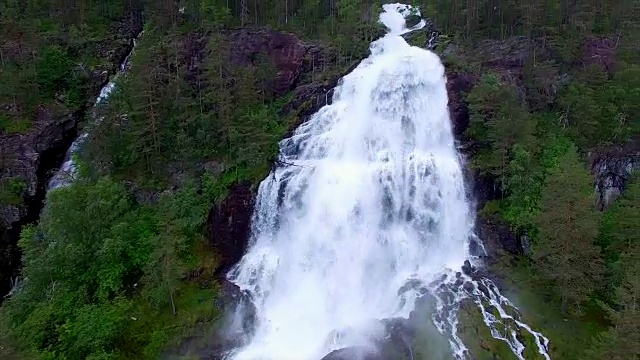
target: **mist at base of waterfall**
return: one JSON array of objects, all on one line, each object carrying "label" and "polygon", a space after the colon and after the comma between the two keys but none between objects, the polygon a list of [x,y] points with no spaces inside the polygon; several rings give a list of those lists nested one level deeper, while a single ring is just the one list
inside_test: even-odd
[{"label": "mist at base of waterfall", "polygon": [[[463,359],[466,349],[456,334],[455,302],[463,298],[481,296],[461,287],[453,288],[452,276],[470,256],[468,248],[473,229],[473,217],[465,192],[461,163],[455,148],[449,117],[444,68],[438,56],[429,51],[409,45],[400,35],[424,27],[424,20],[407,30],[404,17],[420,14],[408,5],[386,4],[379,19],[388,29],[387,35],[371,44],[371,54],[336,87],[332,104],[322,108],[280,144],[280,165],[260,185],[252,226],[252,235],[247,253],[228,275],[229,279],[249,294],[255,308],[255,327],[246,345],[229,353],[231,359],[319,359],[334,350],[350,347],[369,349],[377,347],[374,339],[384,335],[379,320],[393,318],[407,318],[426,289],[436,296],[441,316],[433,321],[440,332],[449,337],[452,354]],[[437,292],[444,285],[449,286],[452,295],[442,299]]]}]

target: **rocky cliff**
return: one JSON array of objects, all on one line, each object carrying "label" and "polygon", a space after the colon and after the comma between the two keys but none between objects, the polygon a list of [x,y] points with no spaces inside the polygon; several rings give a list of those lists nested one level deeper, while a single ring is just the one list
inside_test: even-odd
[{"label": "rocky cliff", "polygon": [[[28,131],[21,133],[0,133],[0,183],[3,201],[0,202],[0,299],[7,293],[15,280],[20,264],[20,252],[17,243],[22,227],[38,220],[45,196],[47,181],[61,164],[68,149],[78,133],[78,129],[103,86],[109,81],[109,77],[115,73],[133,46],[133,40],[143,27],[140,17],[135,14],[114,22],[109,37],[84,44],[91,52],[104,61],[100,64],[92,66],[77,64],[77,70],[83,74],[86,82],[82,105],[77,108],[69,108],[58,100],[38,105],[32,126]],[[2,44],[6,48],[12,44]],[[6,108],[11,105],[0,104]]]},{"label": "rocky cliff", "polygon": [[595,178],[595,186],[596,204],[600,210],[604,210],[618,197],[622,194],[629,182],[640,169],[640,143],[636,143],[626,147],[620,147],[610,148],[594,151],[589,154],[592,172]]},{"label": "rocky cliff", "polygon": [[[323,106],[331,102],[333,90],[341,76],[349,72],[358,62],[341,66],[335,64],[335,54],[320,45],[305,42],[293,34],[275,31],[265,28],[243,28],[224,31],[225,43],[237,45],[229,47],[228,60],[235,65],[259,67],[273,67],[276,71],[262,84],[263,88],[271,93],[274,97],[291,94],[289,102],[282,107],[280,116],[284,117],[295,116],[290,132]],[[256,192],[256,184],[242,183],[231,187],[225,200],[211,208],[208,224],[211,243],[216,250],[220,261],[217,273],[222,275],[241,259],[246,249],[250,234],[250,226]],[[269,59],[268,64],[256,62],[261,58]]]}]

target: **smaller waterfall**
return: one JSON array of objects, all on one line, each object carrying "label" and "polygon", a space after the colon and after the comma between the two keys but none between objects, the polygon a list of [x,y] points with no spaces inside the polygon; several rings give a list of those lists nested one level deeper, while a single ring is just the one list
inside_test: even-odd
[{"label": "smaller waterfall", "polygon": [[[82,132],[74,141],[65,155],[64,161],[62,165],[48,182],[47,187],[47,191],[51,190],[71,184],[77,175],[77,166],[75,157],[81,146],[89,135],[88,132]],[[97,107],[110,96],[116,85],[116,81],[122,73],[126,72],[130,66],[130,61],[136,46],[137,37],[133,39],[133,45],[130,51],[127,55],[124,60],[119,66],[119,70],[115,75],[107,84],[102,87],[93,107],[91,117],[93,124],[97,124],[103,119],[97,115]]]}]

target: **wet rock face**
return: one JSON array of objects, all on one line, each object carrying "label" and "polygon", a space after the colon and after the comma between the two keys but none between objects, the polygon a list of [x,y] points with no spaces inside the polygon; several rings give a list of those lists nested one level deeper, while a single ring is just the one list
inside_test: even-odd
[{"label": "wet rock face", "polygon": [[373,340],[373,345],[369,347],[361,346],[348,347],[332,351],[321,359],[323,360],[382,360],[395,359],[399,360],[412,358],[413,346],[413,341],[415,333],[414,327],[410,324],[410,320],[397,318],[392,319],[385,319],[380,322],[382,333]]},{"label": "wet rock face", "polygon": [[625,189],[627,184],[632,178],[633,174],[640,170],[640,146],[636,145],[625,149],[609,149],[591,154],[592,169],[595,179],[595,186],[596,202],[599,209],[604,210],[618,197],[622,194]]},{"label": "wet rock face", "polygon": [[20,251],[17,243],[22,227],[38,219],[45,193],[45,185],[51,169],[56,167],[62,160],[66,150],[75,137],[78,115],[69,115],[56,118],[48,107],[42,106],[38,109],[37,121],[29,133],[18,135],[0,134],[0,141],[2,148],[3,168],[0,172],[0,180],[5,185],[14,182],[18,182],[22,184],[21,202],[12,204],[0,204],[0,299],[8,292],[21,264],[20,259]]},{"label": "wet rock face", "polygon": [[208,224],[209,228],[210,242],[218,256],[219,264],[216,270],[217,274],[224,274],[241,259],[247,248],[250,235],[250,228],[253,209],[255,202],[255,195],[250,183],[244,182],[232,186],[226,199],[220,204],[216,206],[210,211]]},{"label": "wet rock face", "polygon": [[381,353],[377,350],[364,347],[350,347],[333,351],[322,358],[322,360],[384,360]]},{"label": "wet rock face", "polygon": [[249,340],[253,333],[255,323],[257,319],[256,309],[251,300],[250,294],[246,291],[241,290],[238,286],[224,279],[221,279],[221,297],[215,300],[216,304],[224,316],[223,320],[223,326],[220,326],[218,339],[221,343],[218,346],[218,350],[236,348],[242,346]]},{"label": "wet rock face", "polygon": [[468,104],[464,96],[469,93],[473,87],[477,82],[477,78],[472,74],[449,71],[447,71],[447,89],[451,122],[454,135],[457,139],[461,139],[465,130],[469,127],[469,113]]},{"label": "wet rock face", "polygon": [[512,231],[510,227],[507,223],[500,219],[498,215],[489,215],[479,214],[476,229],[478,237],[482,240],[485,247],[487,260],[491,263],[496,261],[505,252],[514,255],[523,255],[528,249],[528,243],[523,242],[523,237],[518,235]]}]

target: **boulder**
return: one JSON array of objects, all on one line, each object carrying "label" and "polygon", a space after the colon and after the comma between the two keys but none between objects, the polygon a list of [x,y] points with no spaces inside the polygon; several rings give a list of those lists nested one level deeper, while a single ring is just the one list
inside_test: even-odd
[{"label": "boulder", "polygon": [[521,237],[514,233],[508,224],[496,214],[487,214],[479,213],[476,227],[476,231],[479,238],[482,239],[489,263],[495,262],[501,256],[506,252],[513,255],[523,255],[525,251]]},{"label": "boulder", "polygon": [[366,347],[347,347],[349,348],[344,348],[333,351],[322,358],[322,360],[385,360],[382,356],[377,350]]},{"label": "boulder", "polygon": [[635,173],[640,170],[640,144],[633,144],[624,148],[612,148],[595,151],[589,154],[591,162],[591,169],[595,179],[595,185],[596,205],[601,210],[606,209],[616,198],[620,196]]},{"label": "boulder", "polygon": [[335,350],[324,356],[321,360],[380,360],[395,359],[399,360],[412,358],[413,346],[413,340],[415,333],[415,328],[410,324],[410,320],[398,318],[380,320],[380,333],[371,338],[372,344],[369,346],[354,346]]}]

